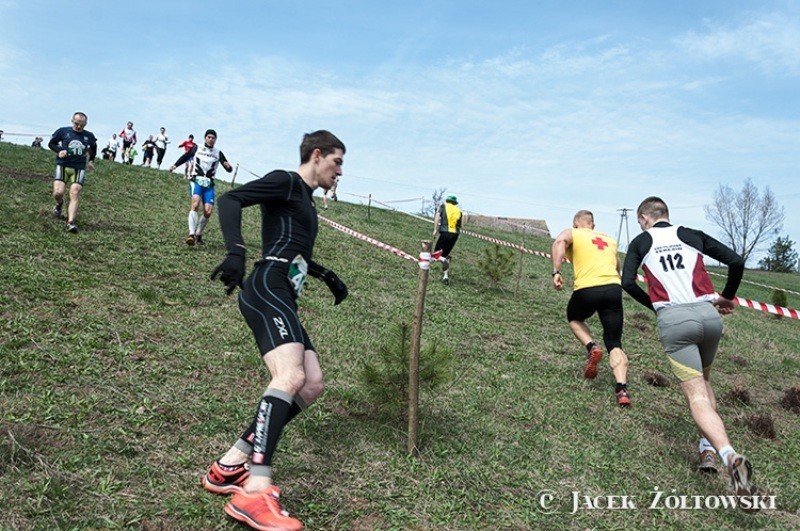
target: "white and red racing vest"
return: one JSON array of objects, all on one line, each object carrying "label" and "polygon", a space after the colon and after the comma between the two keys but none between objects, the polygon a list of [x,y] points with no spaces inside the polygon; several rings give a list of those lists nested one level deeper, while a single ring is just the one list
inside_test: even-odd
[{"label": "white and red racing vest", "polygon": [[652,246],[642,260],[642,267],[647,283],[649,296],[655,310],[669,306],[704,301],[713,302],[717,297],[709,275],[704,266],[702,253],[678,238],[678,226],[652,227],[647,231],[652,238]]}]

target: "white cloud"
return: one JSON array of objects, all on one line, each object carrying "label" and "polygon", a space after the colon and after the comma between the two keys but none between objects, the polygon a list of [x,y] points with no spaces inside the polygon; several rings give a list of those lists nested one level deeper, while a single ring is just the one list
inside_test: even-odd
[{"label": "white cloud", "polygon": [[769,181],[777,195],[792,188],[797,157],[793,150],[800,127],[786,118],[761,117],[736,108],[708,110],[701,98],[713,98],[730,71],[692,73],[696,58],[711,61],[741,54],[734,44],[747,37],[755,61],[763,68],[768,49],[786,55],[774,64],[788,61],[793,25],[784,24],[786,36],[770,44],[762,19],[743,26],[684,36],[678,54],[672,42],[629,42],[606,35],[536,50],[518,46],[492,57],[453,57],[419,66],[392,59],[359,77],[340,69],[324,70],[300,60],[242,57],[202,57],[208,64],[227,65],[198,80],[196,73],[201,67],[167,55],[143,69],[130,68],[113,75],[104,69],[81,69],[80,86],[60,85],[56,95],[52,88],[72,66],[58,63],[25,68],[24,52],[0,47],[0,100],[16,124],[47,127],[34,133],[53,131],[85,100],[94,132],[103,140],[130,118],[144,136],[164,124],[174,141],[214,126],[220,134],[219,144],[229,158],[256,173],[297,165],[297,146],[303,132],[326,127],[342,137],[348,148],[342,192],[374,193],[382,201],[430,193],[443,186],[461,196],[465,208],[489,214],[546,218],[554,230],[567,226],[575,209],[592,208],[606,232],[612,233],[619,221],[618,207],[635,208],[645,195],[662,195],[681,213],[679,221],[704,228],[702,206],[718,183],[753,177],[760,186]]},{"label": "white cloud", "polygon": [[677,39],[677,44],[699,60],[710,61],[721,59],[742,60],[758,65],[764,72],[776,74],[787,73],[794,75],[800,73],[800,20],[785,14],[769,14],[737,26],[723,26],[716,28],[711,28],[706,32],[691,32]]}]

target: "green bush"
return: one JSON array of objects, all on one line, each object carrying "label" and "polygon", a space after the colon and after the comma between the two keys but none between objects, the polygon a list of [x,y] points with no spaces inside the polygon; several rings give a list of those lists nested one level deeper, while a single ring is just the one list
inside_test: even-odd
[{"label": "green bush", "polygon": [[[381,412],[394,416],[404,417],[407,412],[411,331],[411,326],[401,323],[390,330],[385,342],[379,349],[374,362],[366,361],[361,374],[365,390],[372,402]],[[451,379],[453,360],[452,350],[439,346],[435,339],[427,348],[421,349],[419,365],[419,380],[420,390],[433,390]]]},{"label": "green bush", "polygon": [[484,248],[483,254],[478,261],[478,267],[489,277],[489,287],[497,287],[503,279],[510,277],[514,267],[513,258],[515,253],[512,249],[495,244],[495,245]]},{"label": "green bush", "polygon": [[[774,289],[771,294],[770,299],[772,305],[783,307],[787,307],[788,303],[786,292],[778,289]],[[779,319],[783,317],[779,315],[774,316]]]}]

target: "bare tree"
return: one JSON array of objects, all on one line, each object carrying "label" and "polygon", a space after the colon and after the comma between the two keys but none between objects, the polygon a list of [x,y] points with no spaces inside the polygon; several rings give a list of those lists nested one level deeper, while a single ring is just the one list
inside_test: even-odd
[{"label": "bare tree", "polygon": [[761,194],[750,178],[747,178],[741,191],[737,193],[729,186],[720,184],[715,192],[712,204],[704,206],[706,218],[722,229],[723,240],[746,261],[754,251],[769,237],[782,229],[784,218],[784,207],[778,205],[776,198],[767,185]]},{"label": "bare tree", "polygon": [[429,217],[434,217],[436,212],[437,207],[442,203],[442,200],[447,189],[445,188],[441,188],[434,191],[431,196],[432,200],[430,201],[423,200],[423,204],[420,213],[421,215]]}]

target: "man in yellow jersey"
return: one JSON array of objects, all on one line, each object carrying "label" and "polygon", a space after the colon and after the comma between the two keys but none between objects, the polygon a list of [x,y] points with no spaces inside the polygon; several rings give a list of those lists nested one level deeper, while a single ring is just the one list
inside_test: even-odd
[{"label": "man in yellow jersey", "polygon": [[596,231],[592,211],[580,210],[574,215],[572,227],[561,232],[552,245],[553,285],[557,291],[563,288],[563,278],[560,268],[565,255],[572,263],[575,276],[573,292],[567,307],[567,317],[572,332],[587,349],[587,359],[584,369],[584,378],[593,379],[597,376],[597,367],[602,358],[602,351],[594,342],[585,320],[597,312],[603,328],[603,340],[609,353],[610,365],[616,380],[616,401],[622,407],[628,407],[631,403],[626,384],[628,360],[621,346],[623,323],[622,293],[620,275],[620,264],[617,253],[618,243],[606,234]]},{"label": "man in yellow jersey", "polygon": [[442,263],[444,273],[442,281],[445,285],[449,285],[449,278],[448,274],[450,265],[450,254],[457,240],[461,230],[462,214],[461,210],[456,206],[458,203],[456,196],[450,195],[437,211],[434,220],[434,228],[433,237],[439,236],[434,248],[434,254]]}]

